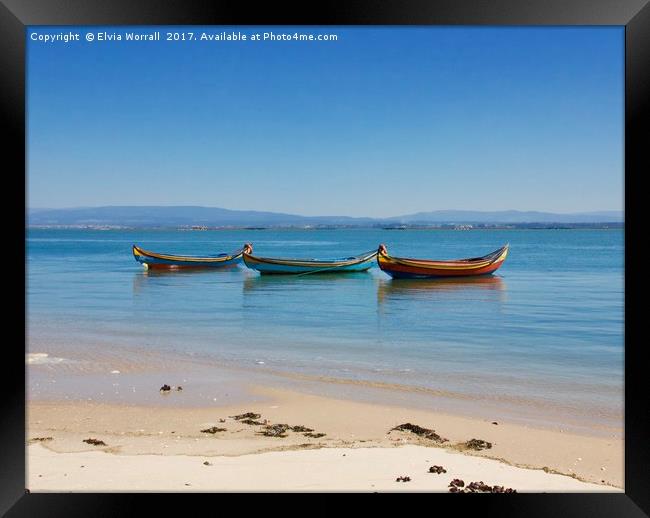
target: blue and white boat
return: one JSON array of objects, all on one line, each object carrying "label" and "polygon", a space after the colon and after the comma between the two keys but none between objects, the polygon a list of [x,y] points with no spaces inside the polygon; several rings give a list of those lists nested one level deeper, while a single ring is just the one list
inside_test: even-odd
[{"label": "blue and white boat", "polygon": [[354,272],[366,271],[372,266],[377,255],[377,249],[354,256],[344,258],[332,259],[293,259],[260,257],[254,256],[248,251],[244,251],[243,256],[243,260],[246,266],[263,274],[296,274],[301,275],[315,273],[331,273]]}]

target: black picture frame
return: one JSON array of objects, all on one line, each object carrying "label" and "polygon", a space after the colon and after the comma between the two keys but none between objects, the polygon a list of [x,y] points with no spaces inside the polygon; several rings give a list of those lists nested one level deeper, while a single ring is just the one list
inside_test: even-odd
[{"label": "black picture frame", "polygon": [[[25,28],[35,25],[328,25],[625,25],[625,272],[625,494],[527,494],[480,498],[449,496],[458,499],[453,506],[480,506],[480,513],[493,511],[499,515],[556,516],[647,516],[650,511],[650,459],[646,376],[642,359],[644,342],[641,333],[636,333],[640,320],[634,311],[633,292],[639,290],[634,272],[639,272],[635,241],[639,228],[637,196],[641,196],[640,189],[633,189],[634,181],[650,171],[646,151],[650,141],[648,114],[650,75],[650,7],[647,0],[495,0],[489,1],[449,0],[436,2],[413,0],[373,2],[368,0],[341,2],[320,0],[299,4],[266,2],[253,5],[247,2],[148,0],[138,2],[123,0],[0,0],[0,104],[6,131],[4,157],[5,175],[18,180],[9,198],[10,221],[16,221],[25,200],[25,161]],[[2,421],[0,428],[0,512],[9,516],[113,515],[135,510],[142,505],[151,506],[151,500],[132,494],[28,494],[25,489],[25,380],[20,375],[14,385],[5,386],[0,400]],[[25,244],[25,219],[12,227],[11,244],[6,253],[25,278],[25,257],[18,257]],[[26,363],[16,341],[8,341],[5,348],[7,370]],[[9,322],[17,322],[26,317],[24,304],[12,304],[7,308]]]}]

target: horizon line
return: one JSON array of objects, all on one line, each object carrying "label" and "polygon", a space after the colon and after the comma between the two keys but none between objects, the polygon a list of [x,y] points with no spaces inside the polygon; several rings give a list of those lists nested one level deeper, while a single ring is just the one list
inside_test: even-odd
[{"label": "horizon line", "polygon": [[524,213],[528,212],[543,213],[566,216],[599,213],[619,213],[624,214],[624,208],[618,209],[608,209],[584,210],[573,212],[560,212],[552,210],[532,209],[494,209],[490,210],[480,209],[440,209],[418,210],[393,216],[351,216],[339,214],[328,214],[308,215],[291,212],[280,212],[272,210],[258,209],[235,209],[219,206],[188,204],[164,205],[159,204],[139,205],[98,205],[55,207],[26,207],[26,210],[69,210],[130,207],[147,208],[182,208],[186,207],[197,208],[218,209],[236,212],[261,212],[281,214],[304,217],[308,218],[315,217],[334,217],[367,218],[376,219],[400,217],[423,213],[442,212],[470,212],[485,213],[508,212],[517,212]]}]

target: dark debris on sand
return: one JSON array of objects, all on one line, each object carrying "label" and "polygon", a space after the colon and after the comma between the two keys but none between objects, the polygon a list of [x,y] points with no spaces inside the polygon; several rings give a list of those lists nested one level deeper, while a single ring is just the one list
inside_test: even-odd
[{"label": "dark debris on sand", "polygon": [[302,434],[304,435],[304,436],[312,438],[320,438],[325,436],[327,434],[323,433],[315,433],[310,432]]},{"label": "dark debris on sand", "polygon": [[264,422],[254,420],[252,419],[244,419],[240,420],[240,424],[241,423],[249,425],[265,425],[267,424],[267,420],[262,421]]},{"label": "dark debris on sand", "polygon": [[411,478],[408,476],[401,476],[396,478],[396,482],[407,482],[411,481]]},{"label": "dark debris on sand", "polygon": [[291,427],[287,424],[276,424],[272,425],[266,425],[263,430],[257,433],[264,436],[271,437],[287,437],[286,433]]},{"label": "dark debris on sand", "polygon": [[510,488],[505,488],[502,486],[496,486],[496,485],[492,487],[492,493],[517,493],[516,489]]},{"label": "dark debris on sand", "polygon": [[[288,424],[267,424],[266,419],[263,423],[257,422],[251,424],[265,425],[262,431],[256,432],[260,435],[271,437],[287,437],[287,432],[290,431],[302,433],[305,437],[318,438],[325,436],[327,434],[321,433],[314,433],[313,429],[300,425],[292,426]],[[245,420],[240,422],[246,422]]]},{"label": "dark debris on sand", "polygon": [[486,449],[492,449],[492,443],[479,439],[472,439],[463,444],[466,448],[474,450],[479,451]]},{"label": "dark debris on sand", "polygon": [[243,414],[232,416],[228,416],[231,418],[236,420],[251,419],[258,419],[262,416],[259,414],[251,412],[248,412]]},{"label": "dark debris on sand", "polygon": [[395,431],[407,431],[412,433],[416,435],[427,439],[432,440],[438,443],[443,443],[448,441],[448,439],[442,437],[433,430],[421,427],[417,425],[410,423],[404,423],[393,428],[389,431],[397,430]]},{"label": "dark debris on sand", "polygon": [[290,429],[295,432],[313,432],[314,430],[310,428],[306,427],[302,425],[297,425],[290,427]]},{"label": "dark debris on sand", "polygon": [[455,493],[458,492],[462,492],[462,489],[465,485],[463,480],[459,479],[453,479],[449,484],[449,492]]},{"label": "dark debris on sand", "polygon": [[428,471],[429,473],[433,473],[440,474],[445,473],[448,471],[443,467],[438,465],[434,465],[430,467]]},{"label": "dark debris on sand", "polygon": [[456,493],[516,493],[517,491],[511,488],[506,488],[497,485],[493,486],[489,486],[482,481],[474,482],[470,482],[465,488],[463,480],[455,479],[449,484],[449,492]]},{"label": "dark debris on sand", "polygon": [[214,433],[226,431],[228,430],[225,428],[221,428],[214,426],[200,431],[203,433],[216,434]]},{"label": "dark debris on sand", "polygon": [[85,443],[98,446],[106,446],[106,444],[104,441],[93,438],[83,440],[84,444]]},{"label": "dark debris on sand", "polygon": [[43,442],[53,440],[53,437],[49,437],[37,437],[29,439],[29,442]]}]

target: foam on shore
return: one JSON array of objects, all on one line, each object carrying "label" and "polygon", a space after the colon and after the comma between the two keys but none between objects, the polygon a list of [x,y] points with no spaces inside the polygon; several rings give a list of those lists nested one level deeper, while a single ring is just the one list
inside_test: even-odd
[{"label": "foam on shore", "polygon": [[67,359],[59,357],[50,357],[48,353],[26,353],[26,364],[37,364],[54,364],[65,363],[71,361]]}]

